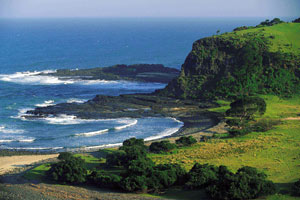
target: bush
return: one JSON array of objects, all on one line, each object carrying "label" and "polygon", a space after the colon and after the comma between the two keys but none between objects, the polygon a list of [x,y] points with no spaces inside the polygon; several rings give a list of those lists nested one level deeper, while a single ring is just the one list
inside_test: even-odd
[{"label": "bush", "polygon": [[300,178],[298,181],[293,184],[292,190],[292,194],[296,196],[300,196]]},{"label": "bush", "polygon": [[249,167],[243,167],[238,170],[236,174],[229,172],[223,165],[222,169],[219,168],[218,176],[218,180],[205,189],[212,199],[237,199],[235,200],[244,199],[252,199],[260,197],[260,196],[274,194],[276,190],[274,183],[270,181],[265,180],[266,176],[264,173],[259,173],[255,168]]},{"label": "bush", "polygon": [[198,163],[196,163],[193,167],[188,174],[188,180],[186,184],[184,185],[188,188],[193,189],[201,189],[206,187],[212,183],[213,182],[217,180],[217,168],[214,166],[206,164],[202,165]]},{"label": "bush", "polygon": [[272,127],[281,123],[280,120],[267,120],[263,119],[265,120],[261,120],[257,122],[251,127],[252,131],[261,132],[265,132],[271,129],[272,129]]},{"label": "bush", "polygon": [[72,154],[68,152],[61,152],[58,157],[59,160],[65,160],[69,159],[73,157],[73,154]]},{"label": "bush", "polygon": [[68,157],[68,159],[60,161],[60,162],[52,164],[50,169],[47,172],[48,176],[52,179],[63,183],[81,183],[86,181],[87,171],[85,165],[85,161],[80,158],[75,157],[71,156],[72,157]]},{"label": "bush", "polygon": [[293,23],[300,23],[300,18],[296,18],[298,19],[293,20]]},{"label": "bush", "polygon": [[147,180],[146,176],[130,176],[125,178],[121,181],[120,186],[123,190],[130,192],[146,192],[148,188],[147,187]]},{"label": "bush", "polygon": [[176,145],[171,143],[168,141],[163,141],[159,142],[154,142],[150,145],[149,150],[154,153],[158,153],[167,152],[171,150],[176,148]]},{"label": "bush", "polygon": [[109,174],[104,171],[92,171],[92,172],[88,177],[88,182],[93,185],[97,185],[99,187],[104,188],[108,188],[115,189],[119,188],[120,180],[121,182],[121,177],[117,175],[113,174]]},{"label": "bush", "polygon": [[159,180],[159,184],[163,187],[160,188],[167,188],[173,185],[181,185],[185,183],[187,178],[187,174],[186,172],[180,165],[176,164],[162,164],[154,167],[154,171],[156,172],[156,176],[155,173],[151,174],[151,178],[154,179],[152,178]]},{"label": "bush", "polygon": [[126,164],[126,153],[123,151],[120,150],[112,153],[107,154],[106,159],[106,164],[110,166],[122,166]]},{"label": "bush", "polygon": [[184,137],[180,137],[177,141],[176,139],[176,144],[180,146],[191,146],[191,145],[196,143],[197,141],[196,139],[191,136],[182,136]]},{"label": "bush", "polygon": [[236,129],[232,128],[228,130],[229,135],[232,137],[242,136],[247,134],[251,132],[251,129],[250,128]]},{"label": "bush", "polygon": [[135,146],[139,146],[144,148],[147,149],[147,148],[144,144],[144,140],[142,139],[131,138],[129,139],[128,139],[123,142],[123,146],[118,149],[122,150],[126,150],[124,149],[129,148]]}]

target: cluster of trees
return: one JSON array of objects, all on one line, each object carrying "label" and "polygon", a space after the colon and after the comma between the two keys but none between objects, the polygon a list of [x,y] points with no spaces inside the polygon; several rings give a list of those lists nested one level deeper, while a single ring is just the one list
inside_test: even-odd
[{"label": "cluster of trees", "polygon": [[[274,18],[274,19],[270,21],[269,19],[266,20],[262,22],[258,25],[256,27],[268,26],[272,26],[277,24],[284,23],[284,21],[283,21],[278,18]],[[233,30],[234,31],[238,31],[245,30],[253,28],[256,28],[253,26],[240,26],[242,27],[238,27]],[[292,21],[294,22],[297,20]]]},{"label": "cluster of trees", "polygon": [[123,142],[123,146],[115,153],[107,155],[107,164],[111,167],[121,167],[125,170],[119,175],[110,175],[102,172],[92,172],[90,179],[92,183],[96,183],[97,185],[102,186],[114,188],[120,188],[126,191],[131,192],[143,192],[158,191],[167,188],[176,184],[180,183],[186,173],[179,165],[175,164],[171,164],[155,165],[152,160],[147,157],[147,153],[148,149],[145,145],[143,139],[131,138]]},{"label": "cluster of trees", "polygon": [[276,188],[273,182],[266,180],[266,175],[263,173],[257,171],[257,169],[248,166],[240,168],[235,174],[229,171],[226,166],[221,166],[217,167],[212,165],[204,164],[203,165],[196,163],[193,167],[188,174],[187,182],[185,184],[188,188],[193,189],[205,189],[208,195],[213,199],[253,199],[261,196],[273,194],[276,192]]},{"label": "cluster of trees", "polygon": [[181,137],[175,141],[176,143],[177,144],[170,143],[167,139],[167,141],[154,142],[150,145],[149,150],[151,152],[155,153],[159,153],[168,152],[178,147],[180,147],[191,146],[191,145],[196,143],[197,141],[196,139],[191,136],[183,136]]},{"label": "cluster of trees", "polygon": [[270,21],[269,19],[268,21],[268,19],[262,22],[258,25],[258,27],[263,26],[271,26],[285,22],[283,21],[278,18],[274,18],[274,19]]},{"label": "cluster of trees", "polygon": [[293,23],[300,23],[300,18],[296,18],[298,19],[293,20]]},{"label": "cluster of trees", "polygon": [[[266,180],[266,175],[257,171],[255,168],[249,167],[240,168],[236,173],[233,173],[224,166],[217,167],[212,165],[196,163],[188,173],[178,164],[165,164],[155,165],[152,160],[147,157],[147,149],[142,139],[131,138],[123,142],[123,146],[120,148],[123,153],[117,154],[122,156],[123,161],[122,172],[119,174],[114,174],[101,170],[94,170],[88,175],[84,165],[84,161],[73,156],[69,153],[61,153],[59,157],[60,162],[53,164],[48,172],[49,176],[54,180],[65,183],[78,183],[87,182],[102,188],[108,188],[121,189],[128,192],[157,192],[176,185],[191,190],[205,189],[208,195],[213,199],[252,199],[264,195],[273,194],[276,188],[272,182]],[[119,166],[117,162],[111,167]]]}]

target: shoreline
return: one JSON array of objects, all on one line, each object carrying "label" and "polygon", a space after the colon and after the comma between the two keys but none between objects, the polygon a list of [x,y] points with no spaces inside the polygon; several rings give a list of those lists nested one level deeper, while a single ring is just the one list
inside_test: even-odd
[{"label": "shoreline", "polygon": [[[32,156],[37,155],[51,155],[56,154],[62,152],[70,152],[77,153],[94,152],[100,150],[100,149],[115,148],[122,146],[122,142],[120,143],[107,144],[92,146],[82,147],[68,148],[64,147],[58,148],[36,148],[38,149],[31,148],[6,148],[0,149],[0,152],[4,151],[8,151],[12,153],[13,154],[14,152],[18,155],[10,155],[4,156],[0,155],[0,159],[1,157],[14,156],[21,156],[17,153],[23,153],[27,155],[21,155],[24,156],[28,156],[28,155]],[[180,127],[170,128],[172,130],[172,129],[176,129],[176,131],[173,131],[169,134],[157,135],[147,136],[149,137],[144,138],[144,140],[146,144],[150,144],[153,142],[164,140],[168,140],[172,141],[181,136],[198,134],[202,132],[204,132],[203,133],[212,128],[218,125],[221,121],[221,118],[216,121],[211,124],[213,125],[203,128],[196,129],[194,128],[190,128],[182,119],[178,118],[171,117],[167,117],[165,118],[170,118],[182,124],[181,125]],[[213,121],[215,120],[211,119],[209,120]],[[200,139],[198,135],[198,140]]]}]

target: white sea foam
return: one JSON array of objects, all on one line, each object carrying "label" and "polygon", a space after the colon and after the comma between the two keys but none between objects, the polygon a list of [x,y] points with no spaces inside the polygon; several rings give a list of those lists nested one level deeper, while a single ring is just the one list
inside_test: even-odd
[{"label": "white sea foam", "polygon": [[70,125],[86,123],[100,122],[107,121],[113,121],[117,119],[85,119],[77,118],[76,116],[72,115],[61,114],[61,115],[45,117],[45,118],[38,119],[36,120],[43,121],[49,124],[66,125]]},{"label": "white sea foam", "polygon": [[1,138],[0,143],[9,143],[13,142],[26,143],[31,143],[35,141],[35,138],[22,138],[24,137],[17,139],[2,139]]},{"label": "white sea foam", "polygon": [[108,148],[122,146],[122,143],[117,143],[113,144],[109,144],[94,146],[84,147],[83,149],[87,150],[96,149]]},{"label": "white sea foam", "polygon": [[117,81],[101,80],[79,80],[75,83],[77,83],[85,85],[89,85],[102,84],[116,84],[121,83],[121,81]]},{"label": "white sea foam", "polygon": [[34,106],[41,107],[45,107],[53,105],[55,105],[54,102],[54,100],[48,100],[44,101],[42,104],[37,104]]},{"label": "white sea foam", "polygon": [[119,130],[127,128],[131,126],[133,126],[137,124],[138,122],[138,120],[134,119],[132,120],[134,121],[127,123],[129,124],[127,124],[120,126],[115,127],[114,129]]},{"label": "white sea foam", "polygon": [[84,136],[88,137],[98,135],[104,134],[105,133],[110,131],[108,130],[121,130],[137,124],[138,120],[134,119],[130,119],[127,118],[123,119],[119,119],[118,122],[121,123],[126,123],[126,124],[121,126],[117,126],[111,129],[105,129],[97,131],[82,133],[75,134],[75,136]]},{"label": "white sea foam", "polygon": [[30,138],[32,139],[20,139],[15,141],[22,143],[24,142],[25,143],[31,143],[35,141],[35,138]]},{"label": "white sea foam", "polygon": [[53,150],[64,149],[64,147],[5,147],[5,149],[9,149],[20,150]]},{"label": "white sea foam", "polygon": [[184,123],[174,118],[170,118],[179,124],[177,125],[179,126],[172,128],[170,128],[162,132],[157,135],[151,136],[144,139],[145,141],[149,141],[158,139],[169,136],[177,132],[184,124]]},{"label": "white sea foam", "polygon": [[43,121],[44,121],[49,124],[54,124],[67,125],[80,124],[81,122],[81,120],[78,120],[76,116],[70,115],[60,114],[62,115],[54,116],[52,118],[52,116],[41,119]]},{"label": "white sea foam", "polygon": [[100,84],[115,84],[119,82],[119,81],[98,80],[90,80],[76,79],[72,79],[72,77],[59,77],[48,75],[47,74],[56,72],[56,70],[45,70],[43,71],[37,71],[29,72],[31,71],[23,72],[17,72],[13,74],[0,74],[0,79],[1,81],[18,83],[21,84],[42,85],[49,85],[70,84],[81,84],[85,85]]},{"label": "white sea foam", "polygon": [[1,133],[10,134],[20,134],[26,132],[24,130],[20,129],[8,128],[4,126],[0,126],[0,131]]},{"label": "white sea foam", "polygon": [[109,131],[109,129],[102,129],[104,130],[90,132],[82,133],[75,134],[75,136],[84,136],[88,137],[92,136],[99,135],[103,134]]},{"label": "white sea foam", "polygon": [[11,116],[11,118],[25,120],[23,121],[27,120],[26,117],[27,116],[32,116],[31,114],[27,114],[27,111],[32,110],[34,109],[32,108],[22,108],[17,111],[19,111],[17,115],[18,116]]},{"label": "white sea foam", "polygon": [[74,98],[71,98],[67,100],[67,103],[83,103],[88,100]]},{"label": "white sea foam", "polygon": [[13,140],[0,140],[0,143],[9,143],[15,141]]}]

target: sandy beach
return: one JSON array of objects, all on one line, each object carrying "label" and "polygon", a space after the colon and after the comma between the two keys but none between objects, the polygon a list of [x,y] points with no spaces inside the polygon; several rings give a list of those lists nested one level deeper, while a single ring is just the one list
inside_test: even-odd
[{"label": "sandy beach", "polygon": [[0,175],[13,170],[17,168],[21,168],[27,165],[31,165],[31,164],[45,160],[52,158],[56,158],[58,155],[59,154],[50,154],[48,155],[33,155],[15,156],[8,156],[0,157]]}]

